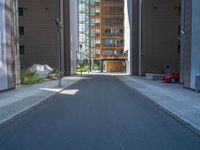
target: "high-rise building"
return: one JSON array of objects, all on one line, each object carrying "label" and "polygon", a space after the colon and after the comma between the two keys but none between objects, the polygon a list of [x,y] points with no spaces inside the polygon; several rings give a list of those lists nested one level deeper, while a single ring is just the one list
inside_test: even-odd
[{"label": "high-rise building", "polygon": [[180,83],[183,83],[184,87],[194,89],[197,82],[196,77],[200,75],[200,32],[199,28],[200,24],[200,1],[192,0],[172,0],[174,1],[162,0],[163,1],[157,0],[152,1],[144,0],[125,0],[127,4],[128,8],[127,14],[129,18],[130,32],[130,37],[131,41],[130,45],[131,61],[131,73],[136,75],[140,74],[142,75],[147,72],[157,73],[161,73],[161,68],[165,64],[169,64],[172,68],[172,72],[177,70],[180,71],[181,77]]},{"label": "high-rise building", "polygon": [[16,84],[19,84],[19,76],[20,72],[19,67],[19,61],[18,40],[18,20],[17,11],[18,9],[17,4],[17,0],[1,0],[0,3],[0,91],[11,89],[16,87]]},{"label": "high-rise building", "polygon": [[131,73],[137,75],[144,75],[147,73],[163,73],[170,68],[171,72],[175,71],[179,71],[180,63],[180,44],[179,40],[180,16],[180,1],[178,0],[168,1],[170,0],[156,0],[152,1],[148,0],[125,0],[129,4],[127,9],[129,9],[128,13],[130,21],[131,39]]},{"label": "high-rise building", "polygon": [[91,58],[94,62],[94,60],[99,60],[101,65],[100,64],[101,71],[112,72],[121,72],[125,71],[125,62],[127,58],[127,54],[125,54],[124,49],[124,0],[91,0],[90,3],[90,40]]},{"label": "high-rise building", "polygon": [[[76,69],[76,52],[78,49],[78,23],[76,18],[77,14],[77,0],[42,0],[19,0],[19,20],[20,48],[20,52],[21,68],[27,68],[35,64],[47,64],[53,67],[58,67],[58,47],[62,48],[61,49],[61,56],[60,54],[61,62],[61,70],[67,75],[75,73]],[[56,26],[55,20],[58,19],[64,24],[61,28],[61,34],[58,36]],[[58,44],[57,37],[60,36],[61,41]]]}]

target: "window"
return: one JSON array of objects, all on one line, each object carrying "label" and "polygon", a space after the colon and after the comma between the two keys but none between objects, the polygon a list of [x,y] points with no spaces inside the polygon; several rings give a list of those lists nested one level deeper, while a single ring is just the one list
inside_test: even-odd
[{"label": "window", "polygon": [[105,55],[113,55],[113,51],[111,50],[104,50],[103,53]]},{"label": "window", "polygon": [[18,12],[19,10],[19,16],[24,16],[24,8],[23,7],[19,7]]},{"label": "window", "polygon": [[124,51],[122,50],[116,49],[118,50],[104,50],[103,53],[105,55],[120,55],[124,53]]},{"label": "window", "polygon": [[107,45],[111,45],[113,42],[114,41],[110,39],[106,39],[105,41],[104,39],[104,44]]},{"label": "window", "polygon": [[104,33],[105,31],[105,34],[119,34],[123,33],[123,29],[117,28],[108,28],[110,29],[105,29]]},{"label": "window", "polygon": [[105,45],[122,45],[123,44],[123,40],[115,39],[105,39],[104,42]]},{"label": "window", "polygon": [[25,49],[24,45],[20,45],[20,55],[24,55],[25,53]]},{"label": "window", "polygon": [[24,28],[25,27],[21,26],[19,28],[19,35],[22,36],[24,35]]}]

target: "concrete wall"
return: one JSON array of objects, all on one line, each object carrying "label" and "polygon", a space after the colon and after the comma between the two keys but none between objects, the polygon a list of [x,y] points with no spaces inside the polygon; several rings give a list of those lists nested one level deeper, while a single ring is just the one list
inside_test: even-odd
[{"label": "concrete wall", "polygon": [[17,1],[15,0],[0,0],[0,91],[9,89],[14,88],[15,88],[16,84],[19,80],[19,72],[18,45],[18,37],[17,28],[18,24],[17,19],[17,9],[18,11],[17,5]]},{"label": "concrete wall", "polygon": [[191,69],[190,84],[190,88],[194,89],[195,87],[195,78],[196,76],[200,76],[200,8],[200,1],[198,0],[193,0],[192,3],[192,33],[191,40],[192,38],[191,49]]},{"label": "concrete wall", "polygon": [[182,0],[181,3],[182,3],[181,8],[181,82],[184,83],[184,87],[190,88],[191,69],[191,46],[192,38],[191,40],[192,22],[192,0]]},{"label": "concrete wall", "polygon": [[13,49],[15,54],[15,71],[16,85],[19,85],[21,83],[20,78],[20,74],[21,70],[20,69],[20,60],[19,45],[19,22],[18,7],[18,0],[14,0],[13,7],[13,14],[15,14],[13,19],[13,23],[14,25],[13,29],[14,41],[13,39],[14,45],[15,45]]},{"label": "concrete wall", "polygon": [[126,71],[129,75],[131,72],[130,67],[131,69],[130,63],[131,65],[130,61],[131,63],[131,24],[132,26],[131,22],[132,16],[131,18],[132,14],[131,16],[132,3],[131,5],[132,0],[125,0],[124,16],[124,42],[125,40],[124,46],[124,50],[127,51],[128,51],[128,59],[126,63]]},{"label": "concrete wall", "polygon": [[7,74],[8,76],[7,63],[7,55],[6,38],[6,24],[5,11],[6,13],[5,6],[5,1],[7,0],[0,0],[0,90],[4,90],[8,88],[8,81]]},{"label": "concrete wall", "polygon": [[132,10],[132,14],[131,18],[132,25],[131,30],[132,28],[131,42],[132,40],[131,48],[132,52],[131,53],[131,59],[132,65],[131,70],[132,68],[132,74],[134,75],[138,75],[139,73],[139,52],[140,47],[139,44],[140,46],[139,42],[140,32],[140,11],[141,7],[140,4],[140,0],[129,0],[131,1],[130,4],[129,8],[133,8],[130,10]]},{"label": "concrete wall", "polygon": [[70,43],[71,59],[71,74],[75,74],[76,72],[76,59],[79,46],[78,45],[78,0],[70,0]]},{"label": "concrete wall", "polygon": [[200,11],[199,9],[200,5],[200,1],[196,0],[182,0],[182,11],[181,15],[182,20],[181,29],[181,74],[181,80],[184,85],[184,87],[188,88],[195,89],[195,77],[200,75],[200,42],[199,44],[200,38],[200,27],[199,29],[200,23]]},{"label": "concrete wall", "polygon": [[[125,9],[125,39],[128,39],[126,40],[125,41],[125,46],[129,47],[129,42],[127,41],[130,37],[130,50],[129,54],[130,64],[129,66],[130,70],[130,74],[137,75],[139,74],[139,14],[140,4],[140,0],[126,0],[125,6],[126,6],[128,10]],[[130,32],[130,36],[127,34],[129,34],[129,30]],[[127,17],[128,14],[128,19]],[[130,27],[130,30],[129,29]]]}]

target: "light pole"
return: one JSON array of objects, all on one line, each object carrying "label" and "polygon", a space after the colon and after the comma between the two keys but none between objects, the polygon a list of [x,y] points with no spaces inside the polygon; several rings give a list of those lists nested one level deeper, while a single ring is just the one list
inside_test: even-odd
[{"label": "light pole", "polygon": [[61,87],[61,30],[63,26],[63,23],[59,20],[61,19],[57,19],[55,20],[57,32],[57,44],[58,42],[57,49],[57,54],[58,68],[58,72],[59,70],[58,75],[58,87]]},{"label": "light pole", "polygon": [[83,47],[81,43],[80,46],[80,54],[81,66],[81,76],[82,78],[82,74],[83,64],[83,56],[82,47]]}]

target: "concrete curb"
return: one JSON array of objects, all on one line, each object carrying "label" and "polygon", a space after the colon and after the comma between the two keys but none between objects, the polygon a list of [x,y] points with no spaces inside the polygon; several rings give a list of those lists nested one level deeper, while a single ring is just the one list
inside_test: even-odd
[{"label": "concrete curb", "polygon": [[183,125],[191,130],[191,131],[199,136],[200,136],[200,130],[189,122],[185,120],[178,115],[172,112],[166,108],[162,105],[156,102],[155,100],[148,96],[143,93],[136,88],[128,85],[129,84],[125,83],[126,82],[122,80],[124,79],[120,79],[122,78],[118,76],[117,78],[126,86],[132,90],[136,91],[139,94],[145,97],[148,101],[149,102],[154,105],[158,107],[161,110],[166,113],[173,118]]},{"label": "concrete curb", "polygon": [[56,95],[64,90],[68,87],[72,85],[77,83],[78,82],[82,80],[83,79],[78,79],[80,80],[75,81],[72,83],[66,86],[62,87],[62,89],[60,89],[60,90],[56,92],[51,95],[47,96],[43,98],[37,102],[36,102],[25,108],[20,110],[12,115],[6,118],[7,119],[0,120],[0,128],[4,126],[18,118],[22,115],[32,110],[36,107],[40,105],[48,99]]}]

